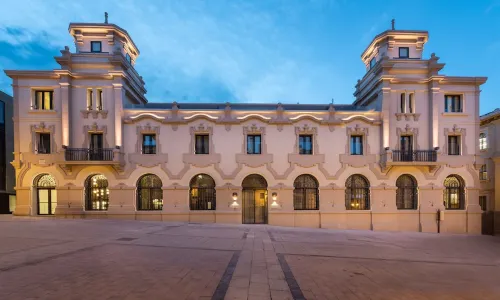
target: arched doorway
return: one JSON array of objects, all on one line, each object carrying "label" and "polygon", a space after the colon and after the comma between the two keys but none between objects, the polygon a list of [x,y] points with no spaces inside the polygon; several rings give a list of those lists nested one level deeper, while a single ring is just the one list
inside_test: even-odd
[{"label": "arched doorway", "polygon": [[268,220],[268,207],[267,182],[261,175],[253,174],[248,176],[243,180],[242,185],[243,223],[248,224],[267,224]]},{"label": "arched doorway", "polygon": [[212,177],[206,174],[198,174],[191,179],[190,184],[190,191],[189,195],[190,201],[190,210],[216,210],[216,197],[215,182]]},{"label": "arched doorway", "polygon": [[57,194],[55,189],[56,183],[54,177],[48,174],[41,174],[35,178],[34,185],[36,190],[37,200],[37,215],[52,215],[55,213],[55,209],[57,205]]},{"label": "arched doorway", "polygon": [[100,174],[96,174],[88,177],[85,183],[86,209],[89,210],[107,210],[109,202],[109,194],[108,183],[107,179],[104,175]]}]

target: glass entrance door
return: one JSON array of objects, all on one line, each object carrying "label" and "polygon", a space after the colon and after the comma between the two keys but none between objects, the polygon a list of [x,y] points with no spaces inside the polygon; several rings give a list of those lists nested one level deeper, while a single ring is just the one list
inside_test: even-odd
[{"label": "glass entrance door", "polygon": [[41,215],[52,215],[55,213],[55,209],[57,205],[57,194],[55,189],[51,188],[39,188],[37,189],[38,203],[38,214]]},{"label": "glass entrance door", "polygon": [[242,193],[243,205],[243,223],[248,224],[267,224],[267,190],[257,189],[243,189]]}]

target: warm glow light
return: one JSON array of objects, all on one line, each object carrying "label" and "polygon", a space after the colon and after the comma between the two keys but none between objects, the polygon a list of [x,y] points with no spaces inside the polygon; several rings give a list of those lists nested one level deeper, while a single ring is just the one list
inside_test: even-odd
[{"label": "warm glow light", "polygon": [[342,119],[342,121],[346,121],[350,120],[354,118],[361,118],[365,119],[369,121],[374,121],[374,119],[366,117],[367,116],[361,115],[354,115],[350,116],[346,118]]},{"label": "warm glow light", "polygon": [[319,121],[323,120],[324,119],[308,114],[302,114],[294,117],[288,118],[291,120],[296,120],[303,117],[309,117]]},{"label": "warm glow light", "polygon": [[242,120],[246,119],[253,116],[262,118],[266,120],[270,120],[272,118],[268,117],[258,114],[250,114],[248,115],[240,117],[237,117],[237,119]]},{"label": "warm glow light", "polygon": [[136,119],[144,116],[148,116],[158,119],[163,119],[161,120],[165,119],[165,117],[159,116],[155,114],[151,113],[142,113],[140,114],[135,116],[131,116],[130,119]]},{"label": "warm glow light", "polygon": [[199,116],[203,116],[213,120],[219,119],[217,118],[219,117],[211,116],[207,114],[197,113],[199,114],[195,114],[191,116],[185,117],[183,118],[186,120],[188,120]]},{"label": "warm glow light", "polygon": [[238,195],[236,192],[232,194],[232,197],[234,201],[236,201],[238,197]]}]

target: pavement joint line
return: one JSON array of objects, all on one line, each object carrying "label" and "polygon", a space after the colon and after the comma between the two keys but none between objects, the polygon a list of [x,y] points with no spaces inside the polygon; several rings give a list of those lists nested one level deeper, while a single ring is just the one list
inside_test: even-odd
[{"label": "pavement joint line", "polygon": [[280,265],[285,277],[285,280],[287,283],[291,293],[294,300],[306,300],[299,285],[296,280],[291,269],[285,259],[284,254],[278,253],[276,255],[280,264]]},{"label": "pavement joint line", "polygon": [[159,232],[167,231],[174,228],[182,227],[182,225],[177,225],[179,226],[165,226],[164,228],[156,230],[149,232],[145,233],[148,234],[157,234]]},{"label": "pavement joint line", "polygon": [[213,294],[211,299],[214,300],[223,300],[225,297],[231,281],[239,259],[241,252],[242,251],[234,251],[230,261],[227,266],[224,273],[221,278],[217,287]]},{"label": "pavement joint line", "polygon": [[11,250],[4,252],[0,252],[1,255],[6,255],[14,253],[18,253],[28,251],[35,249],[43,248],[47,247],[60,245],[70,243],[75,241],[65,240],[67,241],[62,241],[50,244],[37,246],[21,249],[15,250]]},{"label": "pavement joint line", "polygon": [[166,248],[179,249],[194,250],[213,251],[217,251],[232,252],[239,251],[241,250],[235,249],[229,249],[211,248],[185,247],[181,246],[161,245],[148,244],[128,243],[119,243],[113,242],[107,244],[111,245],[130,246],[147,247]]},{"label": "pavement joint line", "polygon": [[108,245],[108,243],[104,243],[104,244],[95,245],[82,248],[67,252],[54,255],[36,259],[22,263],[9,266],[5,267],[0,267],[0,272],[12,271],[13,270],[23,267],[36,265],[45,262],[51,261],[62,257],[69,256],[74,254],[91,250],[107,245]]},{"label": "pavement joint line", "polygon": [[411,260],[401,259],[385,258],[363,257],[348,256],[334,255],[309,254],[293,253],[279,253],[280,255],[289,256],[295,256],[314,257],[327,258],[346,259],[350,259],[357,260],[355,259],[364,260],[387,261],[397,262],[412,263],[426,263],[433,264],[456,265],[473,266],[488,267],[499,267],[500,264],[484,264],[478,263],[456,262],[433,261],[425,260]]}]

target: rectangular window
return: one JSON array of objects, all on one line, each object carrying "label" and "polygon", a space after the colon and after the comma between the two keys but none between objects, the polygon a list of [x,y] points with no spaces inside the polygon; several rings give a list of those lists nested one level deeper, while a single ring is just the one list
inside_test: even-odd
[{"label": "rectangular window", "polygon": [[100,89],[97,90],[97,95],[96,110],[100,111],[103,110],[103,91]]},{"label": "rectangular window", "polygon": [[195,154],[209,154],[209,135],[195,135]]},{"label": "rectangular window", "polygon": [[93,91],[92,89],[88,89],[87,92],[87,110],[92,110],[93,108]]},{"label": "rectangular window", "polygon": [[131,57],[127,52],[125,56],[125,57],[127,61],[127,62],[131,63]]},{"label": "rectangular window", "polygon": [[405,93],[401,93],[400,98],[400,109],[401,113],[406,113],[406,95]]},{"label": "rectangular window", "polygon": [[351,155],[363,155],[363,136],[351,136],[351,143],[350,147],[351,151]]},{"label": "rectangular window", "polygon": [[156,135],[154,134],[144,134],[143,136],[142,149],[142,153],[145,154],[156,154]]},{"label": "rectangular window", "polygon": [[460,155],[460,136],[448,136],[448,155]]},{"label": "rectangular window", "polygon": [[370,69],[371,69],[375,66],[376,62],[376,58],[375,57],[371,59],[370,62]]},{"label": "rectangular window", "polygon": [[310,155],[313,153],[312,144],[312,135],[300,135],[299,138],[299,154],[305,154]]},{"label": "rectangular window", "polygon": [[458,113],[459,113],[463,112],[463,108],[461,95],[445,95],[445,112]]},{"label": "rectangular window", "polygon": [[33,107],[33,109],[38,110],[52,110],[53,108],[53,91],[35,91],[35,101]]},{"label": "rectangular window", "polygon": [[480,180],[488,180],[487,167],[486,165],[482,165],[480,169],[479,174]]},{"label": "rectangular window", "polygon": [[96,52],[94,53],[102,52],[102,45],[101,41],[91,41],[91,52]]},{"label": "rectangular window", "polygon": [[479,146],[480,150],[486,150],[488,146],[487,145],[487,137],[485,133],[480,133],[479,138]]},{"label": "rectangular window", "polygon": [[49,154],[51,153],[50,144],[50,133],[40,133],[38,134],[37,153],[40,154]]},{"label": "rectangular window", "polygon": [[409,94],[408,103],[408,108],[410,113],[414,113],[415,112],[414,109],[414,94],[412,93]]},{"label": "rectangular window", "polygon": [[409,58],[409,47],[399,47],[399,58]]},{"label": "rectangular window", "polygon": [[261,135],[247,135],[247,154],[261,154]]},{"label": "rectangular window", "polygon": [[485,211],[487,210],[487,196],[479,196],[479,204],[482,210]]}]

